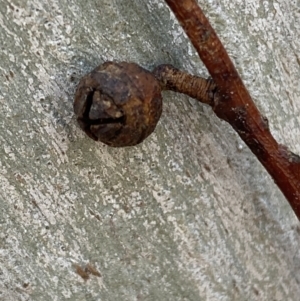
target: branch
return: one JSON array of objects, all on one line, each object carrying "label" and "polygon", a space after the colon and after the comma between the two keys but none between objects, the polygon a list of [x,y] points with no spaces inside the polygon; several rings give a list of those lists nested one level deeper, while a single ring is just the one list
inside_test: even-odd
[{"label": "branch", "polygon": [[228,122],[234,128],[272,177],[287,199],[298,218],[300,221],[300,157],[288,150],[285,146],[278,144],[270,132],[268,125],[267,119],[263,116],[259,112],[220,40],[195,0],[165,0],[179,21],[198,53],[209,72],[213,80],[217,87],[217,92],[209,103],[218,117]]}]

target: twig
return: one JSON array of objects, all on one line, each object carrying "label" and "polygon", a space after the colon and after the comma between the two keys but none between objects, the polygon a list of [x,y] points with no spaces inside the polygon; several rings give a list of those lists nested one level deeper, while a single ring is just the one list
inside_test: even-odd
[{"label": "twig", "polygon": [[195,0],[165,0],[174,13],[196,49],[201,59],[207,68],[213,80],[217,87],[217,92],[214,97],[213,101],[209,103],[218,117],[230,123],[244,141],[270,174],[289,202],[300,221],[300,157],[289,151],[286,146],[278,144],[270,132],[268,125],[267,119],[261,115],[250,96],[232,62],[217,35]]}]

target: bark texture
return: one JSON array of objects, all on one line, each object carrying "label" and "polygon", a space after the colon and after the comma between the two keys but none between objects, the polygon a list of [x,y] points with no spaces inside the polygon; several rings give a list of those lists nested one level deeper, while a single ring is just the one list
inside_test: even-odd
[{"label": "bark texture", "polygon": [[[260,300],[298,300],[300,292],[300,231],[299,222],[284,197],[260,164],[229,125],[213,115],[211,109],[183,95],[165,91],[162,117],[154,133],[140,145],[121,149],[111,148],[89,138],[80,130],[73,112],[73,97],[79,78],[107,60],[133,61],[150,70],[159,64],[166,63],[206,77],[207,72],[174,16],[163,0],[74,0],[68,1],[48,0],[0,0],[0,75],[0,275],[0,300],[148,300]],[[257,105],[268,119],[271,132],[279,142],[286,145],[295,153],[300,153],[300,82],[300,26],[299,1],[212,0],[199,2],[220,37]]]}]

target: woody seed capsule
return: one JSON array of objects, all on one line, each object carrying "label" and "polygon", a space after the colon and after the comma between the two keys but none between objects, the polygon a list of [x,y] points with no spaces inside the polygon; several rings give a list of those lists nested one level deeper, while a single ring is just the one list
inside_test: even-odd
[{"label": "woody seed capsule", "polygon": [[141,142],[153,132],[161,115],[162,109],[162,98],[160,85],[151,73],[136,64],[123,62],[119,63],[113,62],[106,62],[95,69],[81,79],[76,91],[74,103],[74,110],[80,126],[86,133],[91,138],[102,142],[112,147],[132,146]]}]

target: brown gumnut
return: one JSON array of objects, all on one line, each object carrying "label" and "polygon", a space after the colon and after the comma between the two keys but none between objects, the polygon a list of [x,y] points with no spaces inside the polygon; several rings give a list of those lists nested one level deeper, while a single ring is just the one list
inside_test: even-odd
[{"label": "brown gumnut", "polygon": [[161,115],[162,109],[162,98],[160,85],[151,73],[136,64],[123,62],[119,63],[113,62],[106,62],[95,69],[81,79],[76,91],[74,103],[74,111],[80,126],[86,133],[91,138],[102,142],[112,147],[132,146],[141,142],[153,132]]}]

